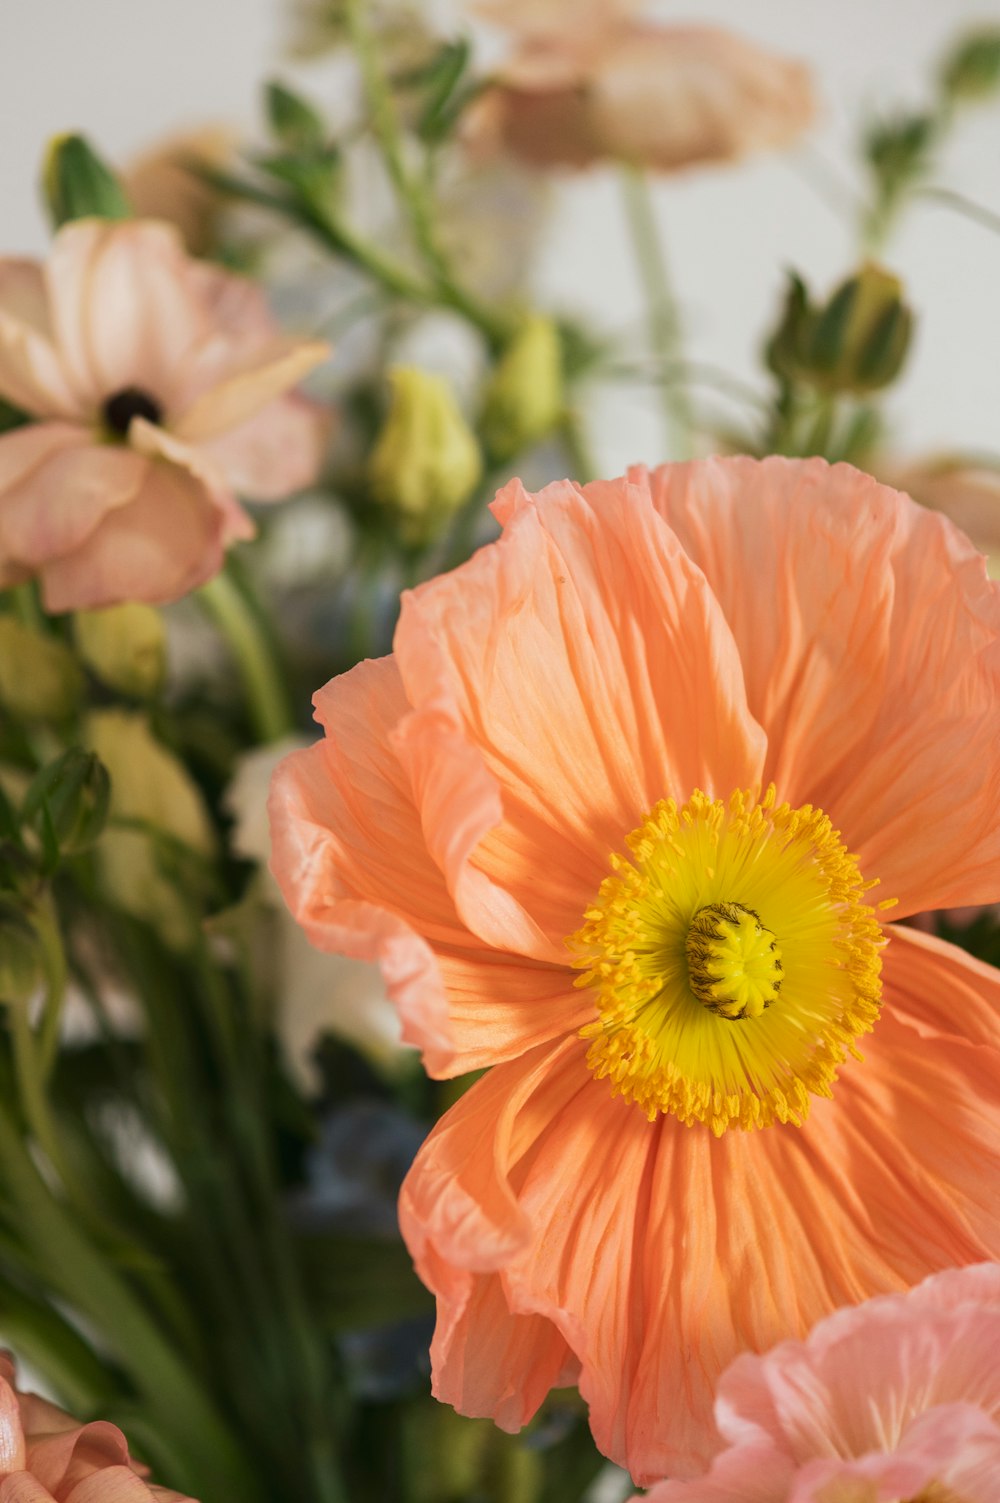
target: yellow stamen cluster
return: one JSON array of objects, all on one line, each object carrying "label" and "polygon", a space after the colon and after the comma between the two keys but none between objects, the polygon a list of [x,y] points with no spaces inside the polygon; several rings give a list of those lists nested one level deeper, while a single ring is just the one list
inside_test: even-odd
[{"label": "yellow stamen cluster", "polygon": [[839,1065],[877,1020],[881,996],[879,951],[884,941],[879,917],[865,895],[877,883],[865,880],[825,814],[812,806],[777,805],[773,786],[760,798],[739,789],[725,802],[696,791],[683,807],[668,799],[658,804],[626,841],[631,857],[617,853],[580,930],[567,941],[582,972],[576,985],[593,988],[597,1017],[584,1027],[590,1069],[653,1119],[661,1112],[675,1114],[684,1124],[705,1123],[715,1132],[805,1120],[812,1095],[830,1096]]}]

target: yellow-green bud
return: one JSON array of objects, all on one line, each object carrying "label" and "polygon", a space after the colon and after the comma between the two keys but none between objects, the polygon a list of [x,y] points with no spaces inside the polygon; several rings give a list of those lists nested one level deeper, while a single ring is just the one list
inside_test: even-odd
[{"label": "yellow-green bud", "polygon": [[369,461],[369,479],[375,500],[395,513],[403,542],[418,546],[431,540],[474,490],[482,475],[482,460],[476,438],[459,407],[448,383],[442,378],[413,367],[399,367],[388,373],[392,391],[389,411]]},{"label": "yellow-green bud", "polygon": [[0,1004],[16,1005],[29,1001],[41,984],[43,976],[43,954],[41,941],[35,927],[21,910],[6,901],[0,904]]},{"label": "yellow-green bud", "polygon": [[60,721],[71,715],[79,703],[83,686],[83,675],[71,651],[60,641],[34,630],[10,615],[1,615],[0,620],[0,706],[13,716],[28,721]]},{"label": "yellow-green bud", "polygon": [[[143,714],[114,709],[94,712],[87,718],[86,737],[111,774],[111,822],[96,851],[104,891],[124,910],[154,926],[166,944],[183,949],[193,938],[192,898],[197,905],[197,887],[191,891],[198,858],[210,858],[215,852],[215,835],[201,795],[181,761],[155,739]],[[115,820],[135,822],[136,828],[115,827]],[[185,852],[192,854],[183,870],[179,869]]]},{"label": "yellow-green bud", "polygon": [[131,209],[127,199],[115,176],[82,135],[70,133],[57,136],[48,144],[43,165],[42,180],[43,191],[54,229],[71,220],[92,216],[116,220],[130,218]]},{"label": "yellow-green bud", "polygon": [[501,464],[545,437],[559,421],[564,403],[561,341],[555,323],[541,315],[533,315],[522,324],[499,361],[486,388],[481,426],[485,445],[492,459]]},{"label": "yellow-green bud", "polygon": [[165,675],[166,661],[166,635],[162,615],[154,607],[139,603],[128,603],[101,610],[78,613],[74,619],[73,630],[80,656],[88,668],[107,686],[123,694],[139,698],[151,698],[159,691]]}]

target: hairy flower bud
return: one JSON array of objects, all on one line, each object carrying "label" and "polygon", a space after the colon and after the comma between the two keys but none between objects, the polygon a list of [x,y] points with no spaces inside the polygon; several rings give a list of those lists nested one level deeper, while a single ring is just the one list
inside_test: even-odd
[{"label": "hairy flower bud", "polygon": [[827,394],[872,392],[890,384],[899,373],[908,351],[914,317],[903,299],[900,280],[871,261],[839,285],[823,306],[813,306],[801,278],[792,276],[779,325],[766,348],[769,366],[783,379],[804,382]]},{"label": "hairy flower bud", "polygon": [[558,421],[563,409],[562,349],[558,331],[552,320],[540,315],[533,315],[524,322],[504,352],[487,386],[483,408],[482,427],[484,441],[491,458],[503,463],[547,435]]},{"label": "hairy flower bud", "polygon": [[476,438],[458,406],[449,384],[442,378],[413,367],[399,367],[389,373],[392,391],[389,411],[369,462],[369,478],[375,500],[395,513],[403,541],[417,546],[430,541],[473,491],[482,475],[482,461]]}]

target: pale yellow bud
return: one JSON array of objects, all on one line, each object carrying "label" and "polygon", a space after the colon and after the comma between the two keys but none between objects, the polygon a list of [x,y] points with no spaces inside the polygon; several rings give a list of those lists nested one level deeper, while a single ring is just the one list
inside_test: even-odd
[{"label": "pale yellow bud", "polygon": [[83,675],[72,653],[62,642],[34,630],[10,615],[1,615],[0,620],[0,707],[16,717],[29,721],[57,721],[67,718],[78,706],[83,686]]},{"label": "pale yellow bud", "polygon": [[561,341],[555,323],[541,315],[532,315],[522,325],[503,354],[487,386],[484,401],[482,428],[486,449],[495,461],[502,462],[513,457],[550,433],[562,414],[564,402]]},{"label": "pale yellow bud", "polygon": [[[216,844],[212,825],[200,792],[179,759],[155,739],[143,714],[115,709],[94,712],[88,717],[85,734],[88,745],[97,753],[111,776],[110,822],[95,850],[105,891],[119,907],[154,926],[166,944],[183,949],[194,935],[198,898],[198,860],[213,857]],[[135,828],[115,828],[115,821],[135,821]]]},{"label": "pale yellow bud", "polygon": [[369,479],[375,500],[395,513],[403,542],[416,545],[430,541],[474,490],[482,475],[482,460],[476,438],[459,407],[448,383],[442,378],[413,367],[399,367],[389,373],[392,390],[390,409],[369,461]]},{"label": "pale yellow bud", "polygon": [[163,682],[166,664],[166,638],[162,617],[155,608],[141,603],[128,603],[103,610],[80,612],[74,617],[74,634],[81,657],[89,669],[106,685],[124,694],[138,698],[149,698],[157,693]]}]

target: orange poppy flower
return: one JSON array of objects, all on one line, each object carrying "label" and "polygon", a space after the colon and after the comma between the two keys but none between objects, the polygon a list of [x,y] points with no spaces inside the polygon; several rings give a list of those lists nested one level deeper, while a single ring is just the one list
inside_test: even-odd
[{"label": "orange poppy flower", "polygon": [[439,1077],[492,1066],[430,1133],[401,1193],[401,1225],[421,1275],[438,1296],[433,1379],[439,1398],[516,1430],[556,1385],[578,1382],[598,1446],[641,1480],[688,1474],[720,1444],[711,1414],[714,1383],[734,1355],[803,1334],[833,1308],[908,1286],[932,1271],[1000,1256],[1000,974],[941,941],[887,921],[928,909],[1000,896],[1000,590],[954,525],[849,467],[813,461],[715,459],[582,487],[555,483],[533,498],[513,481],[494,503],[504,535],[460,568],[405,595],[392,658],[361,664],[315,697],[326,739],[282,764],[273,787],[274,868],[290,905],[315,944],[380,962],[405,1030]]}]

